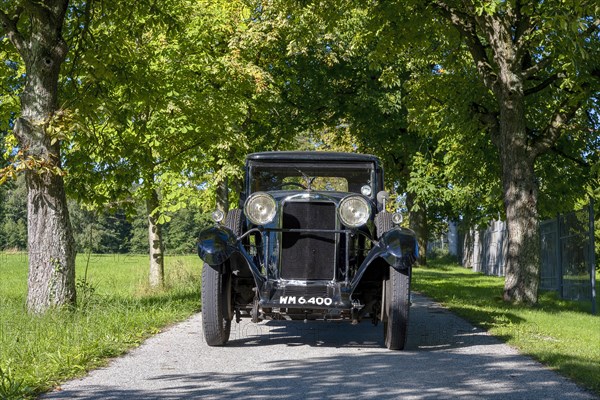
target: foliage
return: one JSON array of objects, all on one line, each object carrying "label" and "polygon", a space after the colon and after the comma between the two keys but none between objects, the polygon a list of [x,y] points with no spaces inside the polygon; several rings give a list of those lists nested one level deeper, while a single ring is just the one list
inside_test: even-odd
[{"label": "foliage", "polygon": [[597,379],[600,369],[600,349],[597,344],[600,327],[600,317],[590,315],[590,304],[571,302],[557,299],[552,293],[543,293],[537,306],[533,308],[511,305],[502,301],[503,280],[499,277],[484,276],[447,261],[433,260],[433,268],[418,268],[413,270],[413,279],[414,289],[432,297],[454,312],[488,331],[493,335],[518,348],[522,353],[530,355],[578,383],[600,394],[600,384]]},{"label": "foliage", "polygon": [[[148,254],[148,224],[147,219],[144,215],[144,206],[140,204],[138,212],[129,219],[122,210],[101,212],[89,211],[72,203],[71,207],[74,226],[74,232],[79,252],[103,254]],[[170,221],[163,224],[163,233],[166,254],[194,254],[196,250],[196,239],[200,231],[210,224],[210,220],[207,214],[196,208],[188,207],[172,213]]]},{"label": "foliage", "polygon": [[[408,191],[413,211],[427,212],[429,232],[440,230],[450,217],[477,224],[503,215],[500,153],[494,130],[500,114],[499,95],[489,88],[489,71],[501,78],[502,59],[492,39],[503,30],[493,24],[494,20],[513,27],[514,45],[523,50],[521,68],[527,78],[523,81],[527,140],[538,143],[552,130],[554,118],[562,118],[547,150],[536,159],[535,172],[540,193],[538,210],[541,218],[574,208],[599,189],[598,90],[596,7],[592,2],[545,2],[538,7],[512,2],[401,1],[373,2],[303,2],[280,0],[269,2],[168,0],[159,3],[71,2],[63,32],[71,51],[62,69],[60,111],[51,126],[65,146],[64,158],[69,191],[76,200],[92,204],[98,220],[106,218],[104,207],[126,214],[130,220],[121,219],[119,239],[109,236],[109,220],[96,223],[94,251],[143,251],[145,210],[137,204],[155,190],[162,201],[153,213],[167,229],[169,219],[184,218],[184,207],[192,209],[182,222],[170,224],[180,238],[166,247],[179,251],[185,235],[203,224],[190,224],[192,214],[213,208],[217,184],[229,182],[231,203],[235,205],[244,154],[258,150],[298,148],[338,149],[373,153],[383,158],[388,184],[400,199]],[[17,107],[25,68],[4,40],[0,45],[5,61],[0,67],[0,130],[10,129]],[[475,38],[481,45],[489,62],[484,69],[473,61],[472,45],[464,38]],[[477,22],[466,31],[447,17],[453,13],[463,21]],[[77,233],[80,244],[85,236],[82,224]],[[82,221],[89,217],[82,214],[72,219]],[[123,242],[121,250],[114,243]]]},{"label": "foliage", "polygon": [[132,225],[122,210],[109,211],[101,213],[90,211],[80,207],[77,203],[70,202],[70,214],[74,230],[74,234],[77,245],[78,252],[109,253],[115,253],[120,254],[130,252],[130,242],[132,234]]},{"label": "foliage", "polygon": [[[93,253],[98,254],[117,253],[122,254],[127,253],[148,254],[148,227],[144,204],[137,205],[139,210],[136,214],[129,216],[125,215],[123,210],[110,210],[92,211],[71,200],[68,205],[77,249],[79,253]],[[23,177],[19,177],[16,181],[5,184],[0,189],[5,197],[1,203],[0,212],[4,215],[0,223],[0,250],[21,251],[27,251],[27,222],[26,190]],[[164,225],[164,232],[165,245],[167,254],[191,254],[196,252],[195,245],[199,231],[210,223],[208,215],[196,207],[187,207],[171,213],[172,220]]]},{"label": "foliage", "polygon": [[[388,187],[394,187],[399,194],[406,190],[412,165],[411,158],[419,144],[426,140],[407,129],[407,110],[404,104],[407,54],[401,54],[393,48],[386,48],[387,41],[369,30],[375,25],[367,11],[348,1],[339,2],[334,10],[323,1],[304,6],[284,0],[261,5],[249,29],[244,47],[256,49],[261,54],[277,54],[268,60],[269,72],[277,92],[282,101],[276,117],[280,126],[290,126],[298,132],[300,140],[295,144],[296,148],[312,150],[346,151],[372,153],[380,156],[386,166]],[[380,57],[390,53],[394,54],[383,62]]]},{"label": "foliage", "polygon": [[0,249],[7,249],[26,250],[27,246],[27,202],[26,204],[27,195],[24,177],[21,176],[17,181],[11,182],[0,188],[0,193],[3,193],[2,203],[0,207],[2,219],[0,217]]},{"label": "foliage", "polygon": [[212,224],[212,220],[210,219],[208,214],[191,208],[179,210],[165,226],[165,247],[167,254],[195,254],[197,251],[197,239],[201,230]]},{"label": "foliage", "polygon": [[[124,208],[131,197],[146,198],[151,190],[157,191],[161,196],[160,210],[155,210],[159,223],[168,222],[171,213],[189,204],[209,209],[214,202],[214,188],[228,176],[240,178],[241,174],[241,161],[249,148],[246,127],[249,113],[248,102],[260,88],[260,75],[246,64],[232,41],[239,29],[244,29],[243,19],[246,11],[244,2],[191,2],[175,0],[158,4],[138,3],[133,6],[122,3],[103,4],[101,9],[91,8],[88,24],[81,27],[82,32],[72,38],[77,57],[73,58],[72,76],[65,80],[64,90],[74,97],[70,106],[70,123],[74,128],[73,145],[66,157],[70,173],[69,180],[73,193],[78,198],[101,206],[118,200]],[[129,15],[127,30],[122,25],[122,15]]]},{"label": "foliage", "polygon": [[[82,277],[78,281],[79,292],[88,294],[78,297],[78,307],[73,310],[53,311],[41,316],[31,316],[23,313],[24,295],[26,291],[26,267],[27,259],[25,255],[0,253],[0,268],[3,278],[0,282],[0,398],[7,393],[8,398],[32,398],[37,394],[50,389],[64,380],[85,374],[89,369],[105,365],[109,358],[117,356],[138,345],[150,335],[158,332],[162,327],[186,318],[198,309],[200,267],[196,256],[184,257],[166,257],[166,289],[162,291],[148,290],[147,283],[146,257],[117,255],[91,256],[86,283],[88,290],[82,290]],[[77,274],[80,278],[84,270],[85,257],[78,257]]]},{"label": "foliage", "polygon": [[[432,2],[431,10],[425,10],[419,2],[388,2],[376,5],[373,10],[374,19],[380,20],[380,33],[399,43],[399,47],[409,46],[411,50],[410,77],[406,84],[410,126],[416,131],[430,132],[437,139],[430,158],[438,178],[442,178],[451,192],[442,197],[450,198],[453,211],[474,222],[484,222],[504,211],[500,201],[501,188],[499,184],[500,168],[497,149],[489,132],[489,122],[498,116],[497,99],[482,84],[468,47],[450,24],[443,23],[447,14],[439,9],[446,3],[454,11],[461,8],[454,2]],[[588,54],[571,61],[581,63],[581,68],[587,72],[571,76],[567,80],[580,79],[582,100],[581,109],[568,124],[562,125],[563,135],[547,154],[540,157],[536,170],[541,183],[540,210],[541,217],[573,209],[576,201],[582,197],[581,187],[590,184],[590,166],[597,157],[597,124],[590,123],[590,112],[594,107],[590,93],[599,86],[594,74],[594,37],[588,43],[578,37],[569,46],[579,46],[579,51]],[[532,140],[546,128],[551,113],[556,110],[556,98],[545,96],[543,91],[561,93],[563,99],[571,93],[573,102],[579,101],[575,92],[569,92],[560,82],[560,60],[566,61],[564,49],[552,42],[551,48],[545,45],[546,53],[538,54],[540,47],[535,48],[539,43],[534,40],[527,50],[536,59],[548,57],[547,63],[558,65],[538,71],[538,75],[527,80],[525,90],[528,100],[528,131]],[[536,14],[525,17],[535,20],[532,35],[543,41],[546,31],[554,38],[554,29],[560,20],[572,18],[571,22],[561,22],[560,25],[593,27],[593,22],[585,15],[594,15],[592,3],[584,2],[571,14],[562,9],[558,12],[554,3],[523,12]],[[404,31],[399,33],[392,16],[399,13],[403,15],[420,14],[408,20]],[[513,23],[510,2],[495,2],[505,11],[506,25]],[[472,7],[467,3],[460,16],[470,21]],[[429,196],[439,199],[439,189],[430,186]],[[423,13],[431,12],[443,18],[423,19]],[[483,32],[477,32],[484,46],[488,40]],[[473,7],[485,15],[489,9]],[[563,201],[557,203],[556,196],[559,192]],[[490,12],[489,20],[499,16]],[[565,31],[564,37],[574,35]]]}]

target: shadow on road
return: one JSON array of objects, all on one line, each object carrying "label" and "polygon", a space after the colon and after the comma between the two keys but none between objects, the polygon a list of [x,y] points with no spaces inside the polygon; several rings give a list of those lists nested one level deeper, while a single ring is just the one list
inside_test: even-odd
[{"label": "shadow on road", "polygon": [[[310,321],[306,323],[299,321],[284,321],[274,320],[257,324],[247,323],[233,324],[230,339],[226,347],[267,346],[282,344],[290,346],[346,347],[369,348],[380,348],[384,347],[382,324],[375,326],[367,320],[358,325],[352,325],[347,321]],[[416,294],[418,300],[411,308],[410,322],[406,350],[417,350],[464,347],[476,345],[497,344],[497,340],[487,335],[483,330],[475,328],[471,325],[455,316],[440,306]]]},{"label": "shadow on road", "polygon": [[[48,394],[46,398],[127,399],[336,399],[361,398],[392,399],[535,399],[591,399],[595,397],[506,346],[425,298],[418,295],[411,310],[409,336],[406,351],[387,351],[383,346],[383,326],[374,327],[368,320],[354,327],[348,323],[271,321],[259,324],[243,323],[234,325],[230,343],[225,347],[211,348],[200,342],[201,332],[196,320],[183,330],[182,339],[193,337],[198,347],[188,349],[185,360],[169,358],[172,347],[165,347],[162,360],[155,361],[154,372],[138,378],[136,382],[125,384],[97,380],[59,392]],[[159,359],[162,354],[155,354],[147,360]],[[128,363],[120,368],[131,369]],[[187,349],[186,342],[179,345]]]}]

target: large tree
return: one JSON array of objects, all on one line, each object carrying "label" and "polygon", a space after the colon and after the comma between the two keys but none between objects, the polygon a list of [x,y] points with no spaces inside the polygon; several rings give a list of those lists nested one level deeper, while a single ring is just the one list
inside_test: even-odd
[{"label": "large tree", "polygon": [[[502,214],[508,224],[508,253],[504,297],[508,301],[536,303],[539,272],[538,191],[547,189],[547,177],[540,170],[544,157],[550,152],[556,150],[560,141],[577,141],[576,137],[594,135],[587,124],[581,122],[585,117],[585,110],[593,107],[590,100],[593,93],[598,91],[598,9],[595,2],[580,1],[430,0],[415,0],[406,2],[376,2],[370,4],[374,18],[378,22],[377,35],[389,37],[392,45],[412,53],[411,78],[408,83],[411,125],[434,128],[455,156],[481,153],[481,149],[488,147],[484,140],[465,139],[465,134],[478,135],[484,131],[497,159],[497,176],[501,182]],[[496,167],[493,158],[481,157],[483,177],[487,179]],[[586,155],[585,147],[570,146],[579,149],[576,159]],[[484,190],[490,195],[495,190]]]},{"label": "large tree", "polygon": [[28,193],[28,235],[29,269],[27,307],[30,312],[42,312],[51,307],[75,303],[75,247],[68,212],[61,166],[60,142],[51,128],[57,117],[58,103],[58,83],[61,67],[66,57],[68,48],[62,34],[63,24],[67,10],[68,0],[26,1],[0,2],[0,20],[2,30],[20,56],[20,60],[9,60],[16,63],[23,63],[25,67],[24,82],[20,94],[20,111],[14,126],[14,135],[17,139],[20,152],[19,164],[25,171]]},{"label": "large tree", "polygon": [[492,109],[487,109],[474,101],[473,108],[485,122],[491,139],[499,153],[504,207],[507,225],[508,245],[504,298],[508,301],[535,303],[537,299],[540,255],[538,228],[538,198],[539,184],[535,171],[536,161],[544,154],[549,152],[576,117],[598,85],[598,38],[597,6],[595,2],[578,1],[568,2],[506,1],[465,1],[435,0],[429,3],[432,10],[445,19],[456,29],[465,48],[469,53],[483,86],[490,91],[495,101]]}]

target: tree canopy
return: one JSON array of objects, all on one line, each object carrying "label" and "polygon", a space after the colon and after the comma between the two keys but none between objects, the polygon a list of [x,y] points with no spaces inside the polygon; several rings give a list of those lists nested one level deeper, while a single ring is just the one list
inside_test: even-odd
[{"label": "tree canopy", "polygon": [[[92,209],[144,214],[150,226],[150,248],[161,249],[160,227],[186,207],[207,211],[216,205],[216,192],[233,200],[241,178],[243,157],[249,152],[300,146],[374,153],[383,159],[389,182],[410,212],[411,225],[419,234],[423,247],[430,231],[451,218],[475,224],[500,216],[509,222],[509,261],[504,298],[511,301],[536,302],[539,256],[537,220],[583,204],[590,195],[600,200],[600,148],[598,111],[600,80],[599,6],[594,1],[446,0],[300,2],[293,0],[278,0],[266,2],[170,0],[158,3],[52,2],[61,26],[46,25],[36,1],[0,2],[4,36],[0,48],[5,61],[0,67],[0,124],[7,160],[0,181],[21,171],[44,171],[58,182],[65,178],[68,195]],[[56,82],[45,82],[53,101],[49,103],[27,91],[41,69],[32,68],[34,41],[27,47],[28,29],[38,29],[54,59],[49,59]],[[39,132],[50,154],[49,162],[41,161],[24,132],[24,121],[42,106],[46,123]],[[311,138],[300,145],[296,138]]]}]

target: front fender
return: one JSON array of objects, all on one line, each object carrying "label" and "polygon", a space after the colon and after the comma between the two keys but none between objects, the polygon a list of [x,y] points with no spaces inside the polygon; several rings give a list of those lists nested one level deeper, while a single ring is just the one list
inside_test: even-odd
[{"label": "front fender", "polygon": [[216,266],[221,264],[227,260],[234,252],[238,250],[237,238],[231,230],[222,226],[214,226],[201,231],[199,236],[197,245],[198,255],[203,261],[212,266]]},{"label": "front fender", "polygon": [[393,268],[399,271],[410,269],[416,260],[418,250],[416,236],[414,232],[407,229],[395,227],[384,234],[379,241],[369,252],[360,266],[351,283],[351,291],[355,290],[368,267],[378,258],[382,258]]},{"label": "front fender", "polygon": [[379,241],[379,245],[374,248],[378,250],[378,256],[381,257],[396,270],[403,270],[412,266],[416,260],[418,249],[416,236],[413,231],[402,228],[394,228],[385,233]]}]

